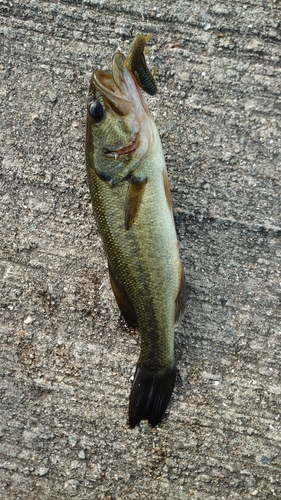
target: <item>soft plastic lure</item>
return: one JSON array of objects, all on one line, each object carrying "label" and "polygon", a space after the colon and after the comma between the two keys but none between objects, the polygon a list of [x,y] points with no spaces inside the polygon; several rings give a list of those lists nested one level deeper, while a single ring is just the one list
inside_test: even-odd
[{"label": "soft plastic lure", "polygon": [[140,87],[150,95],[154,95],[157,93],[157,89],[156,84],[154,79],[155,71],[155,67],[151,73],[148,68],[145,60],[145,56],[148,52],[148,48],[145,46],[152,36],[151,34],[147,35],[138,34],[132,46],[132,53],[125,62],[124,65],[130,69],[134,75]]}]

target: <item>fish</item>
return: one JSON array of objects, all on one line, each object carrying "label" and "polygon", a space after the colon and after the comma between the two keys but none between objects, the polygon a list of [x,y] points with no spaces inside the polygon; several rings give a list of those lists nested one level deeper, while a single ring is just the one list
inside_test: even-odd
[{"label": "fish", "polygon": [[[174,351],[174,327],[184,314],[186,298],[186,289],[183,265],[180,256],[174,221],[169,181],[159,134],[142,92],[141,86],[132,69],[121,52],[115,52],[112,61],[112,73],[98,68],[94,70],[90,82],[87,105],[86,146],[86,168],[94,215],[107,257],[110,283],[122,316],[130,327],[138,327],[140,334],[140,351],[129,400],[129,425],[132,429],[143,420],[148,420],[152,427],[160,423],[166,411],[175,384],[176,370]],[[146,65],[142,64],[142,70],[146,71]]]}]

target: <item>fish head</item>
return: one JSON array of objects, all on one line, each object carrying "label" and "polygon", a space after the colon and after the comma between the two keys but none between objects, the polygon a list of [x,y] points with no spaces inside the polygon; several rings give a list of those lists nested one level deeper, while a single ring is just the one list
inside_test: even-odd
[{"label": "fish head", "polygon": [[125,57],[119,52],[113,56],[112,74],[100,69],[94,71],[91,80],[88,101],[87,134],[87,146],[90,164],[100,178],[113,185],[125,179],[136,170],[147,153],[152,139],[151,129],[153,128],[153,121],[147,107],[139,86],[131,71],[124,65]]}]

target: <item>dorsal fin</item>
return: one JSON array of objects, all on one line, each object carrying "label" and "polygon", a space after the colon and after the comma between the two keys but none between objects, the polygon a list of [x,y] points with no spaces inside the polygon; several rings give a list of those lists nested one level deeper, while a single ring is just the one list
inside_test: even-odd
[{"label": "dorsal fin", "polygon": [[170,187],[168,175],[166,169],[163,172],[163,177],[164,183],[165,193],[169,208],[172,210],[172,202],[171,198]]},{"label": "dorsal fin", "polygon": [[180,281],[179,288],[175,303],[175,323],[179,323],[183,316],[185,309],[186,300],[187,296],[185,279],[184,270],[182,263],[181,262]]}]

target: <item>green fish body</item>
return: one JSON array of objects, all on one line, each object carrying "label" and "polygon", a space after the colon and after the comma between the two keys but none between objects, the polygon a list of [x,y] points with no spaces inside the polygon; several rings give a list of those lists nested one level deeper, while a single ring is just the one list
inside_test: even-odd
[{"label": "green fish body", "polygon": [[88,179],[95,217],[107,256],[111,285],[121,312],[129,325],[139,327],[141,338],[141,351],[130,396],[129,413],[129,423],[132,428],[143,419],[148,419],[153,427],[162,419],[171,396],[175,380],[174,339],[174,325],[183,313],[185,305],[185,282],[174,223],[167,173],[160,139],[154,122],[148,110],[137,81],[121,53],[116,53],[113,59],[113,74],[97,69],[92,76],[89,90],[86,145],[86,159]]}]

